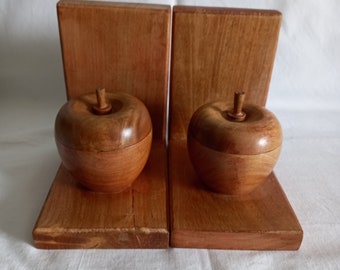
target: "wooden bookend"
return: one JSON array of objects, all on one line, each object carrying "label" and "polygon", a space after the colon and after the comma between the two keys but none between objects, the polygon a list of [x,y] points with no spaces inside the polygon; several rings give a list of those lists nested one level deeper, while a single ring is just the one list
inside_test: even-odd
[{"label": "wooden bookend", "polygon": [[167,217],[167,158],[165,141],[169,51],[170,7],[159,5],[77,1],[65,0],[58,3],[57,7],[67,93],[69,99],[78,97],[83,94],[92,93],[97,87],[105,87],[107,92],[124,92],[139,98],[146,106],[150,114],[153,128],[153,141],[149,158],[146,166],[131,188],[116,194],[92,192],[77,184],[62,164],[55,178],[43,208],[33,231],[33,236],[36,247],[43,248],[69,249],[74,248],[167,248],[169,244],[169,233]]},{"label": "wooden bookend", "polygon": [[189,248],[280,250],[294,250],[299,248],[303,234],[301,227],[277,179],[273,172],[257,189],[246,195],[225,195],[212,192],[203,186],[189,159],[187,147],[187,136],[189,121],[193,114],[201,105],[217,100],[233,100],[234,91],[246,91],[245,102],[264,106],[266,101],[278,39],[281,20],[281,15],[278,11],[175,6],[173,12],[172,55],[170,103],[169,167],[171,246]]}]

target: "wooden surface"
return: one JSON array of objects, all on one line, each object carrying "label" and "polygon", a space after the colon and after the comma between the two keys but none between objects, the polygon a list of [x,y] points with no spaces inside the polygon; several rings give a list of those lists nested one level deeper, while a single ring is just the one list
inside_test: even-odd
[{"label": "wooden surface", "polygon": [[98,2],[72,1],[60,1],[58,5],[58,15],[66,84],[68,98],[73,98],[92,91],[99,87],[105,87],[107,92],[121,91],[131,94],[139,98],[148,108],[153,123],[153,143],[148,163],[132,187],[119,194],[103,194],[90,192],[77,185],[63,167],[58,172],[33,232],[34,244],[40,248],[165,248],[169,246],[169,235],[167,215],[167,154],[165,149],[166,121],[166,107],[167,101],[170,12],[170,6]]},{"label": "wooden surface", "polygon": [[66,146],[56,140],[56,142],[59,154],[62,159],[63,164],[68,171],[74,178],[77,181],[86,187],[97,192],[111,192],[115,193],[120,192],[131,186],[143,169],[148,159],[152,142],[152,134],[151,131],[144,139],[137,143],[126,148],[122,148],[112,151],[104,151],[92,152],[74,149]]},{"label": "wooden surface", "polygon": [[195,110],[202,105],[219,99],[233,100],[234,91],[244,91],[246,95],[245,103],[252,103],[256,105],[264,105],[266,101],[277,44],[282,14],[276,11],[215,8],[185,7],[174,7],[173,19],[170,104],[169,170],[171,236],[171,247],[234,249],[297,249],[300,245],[303,233],[300,225],[274,174],[258,189],[246,196],[228,196],[210,192],[202,186],[189,160],[186,142],[186,138],[190,119]]},{"label": "wooden surface", "polygon": [[70,100],[60,109],[55,122],[55,138],[59,154],[65,167],[77,181],[93,191],[106,192],[120,192],[129,187],[141,172],[147,162],[152,142],[152,123],[147,109],[141,101],[133,96],[123,92],[116,92],[112,93],[108,93],[104,99],[104,107],[109,107],[110,110],[105,114],[101,110],[99,116],[93,109],[97,104],[97,96],[95,93],[91,94],[86,94]]},{"label": "wooden surface", "polygon": [[190,163],[184,140],[172,140],[170,144],[169,162],[170,188],[171,240],[171,247],[194,248],[230,249],[269,250],[294,250],[299,248],[303,235],[301,227],[287,199],[274,174],[270,175],[263,185],[248,195],[238,196],[228,196],[208,191],[200,182]]},{"label": "wooden surface", "polygon": [[202,144],[217,151],[233,154],[255,155],[267,152],[275,149],[281,146],[282,140],[282,133],[280,124],[275,115],[264,107],[255,105],[248,104],[243,107],[247,115],[245,120],[240,122],[236,122],[229,120],[226,114],[232,108],[228,102],[223,100],[209,103],[199,108],[194,114],[189,124],[188,132]]},{"label": "wooden surface", "polygon": [[[105,88],[100,88],[100,87],[96,89],[96,98],[97,102],[90,107],[92,112],[97,115],[104,115],[109,114],[112,112],[118,111],[121,106],[116,106],[119,108],[113,108],[113,107],[110,101],[107,99],[106,92]],[[119,102],[117,103],[120,105]]]},{"label": "wooden surface", "polygon": [[187,147],[190,154],[190,160],[196,172],[200,177],[199,179],[211,190],[215,192],[232,195],[240,195],[247,194],[251,192],[263,183],[263,182],[272,171],[278,159],[280,153],[281,147],[275,149],[270,151],[255,155],[233,154],[217,151],[203,145],[190,135],[188,139]]},{"label": "wooden surface", "polygon": [[[281,148],[282,140],[281,126],[274,114],[262,106],[247,104],[243,106],[238,106],[237,102],[233,105],[228,101],[218,101],[205,104],[195,111],[190,121],[187,139],[187,145],[191,162],[196,171],[207,187],[216,192],[232,195],[246,194],[252,191],[265,180],[272,171],[278,159]],[[235,119],[240,115],[240,119]]]},{"label": "wooden surface", "polygon": [[195,110],[203,104],[219,99],[233,100],[234,91],[242,91],[246,93],[245,104],[250,102],[256,105],[264,105],[266,101],[274,60],[281,21],[281,14],[276,11],[242,10],[236,9],[217,8],[183,7],[174,7],[173,21],[170,104],[171,113],[170,122],[170,138],[176,138],[185,136],[190,119]]},{"label": "wooden surface", "polygon": [[107,101],[112,105],[113,109],[109,114],[103,115],[97,115],[92,111],[91,107],[97,103],[95,94],[87,94],[77,98],[70,100],[61,107],[56,117],[55,126],[55,139],[67,147],[79,150],[95,152],[104,151],[112,151],[134,145],[144,139],[152,130],[152,126],[149,113],[147,109],[141,101],[134,97],[123,92],[116,92],[106,94]]},{"label": "wooden surface", "polygon": [[167,214],[166,187],[166,151],[163,143],[155,143],[152,147],[150,158],[144,170],[132,187],[121,193],[116,194],[96,193],[89,191],[76,184],[70,174],[61,166],[57,174],[33,232],[34,243],[37,248],[52,249],[109,248],[167,248],[169,244],[169,233],[167,225]]},{"label": "wooden surface", "polygon": [[168,82],[168,67],[170,16],[170,7],[159,5],[112,3],[106,2],[91,2],[66,0],[58,2],[58,16],[66,85],[68,98],[76,97],[85,93],[90,93],[98,87],[104,87],[108,92],[121,91],[134,95],[143,101],[150,111],[154,129],[154,135],[156,139],[164,138],[166,130],[165,113]]}]

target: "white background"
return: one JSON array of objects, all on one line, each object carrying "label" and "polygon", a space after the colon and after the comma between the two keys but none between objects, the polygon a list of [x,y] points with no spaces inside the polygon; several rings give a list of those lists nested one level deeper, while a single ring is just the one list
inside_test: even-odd
[{"label": "white background", "polygon": [[237,251],[185,249],[153,250],[40,250],[33,248],[31,232],[55,175],[60,160],[54,143],[53,132],[54,119],[59,108],[66,99],[56,13],[56,0],[0,0],[0,269],[219,269],[340,269],[340,26],[340,4],[336,1],[295,1],[291,0],[263,1],[250,0],[246,1],[143,1],[147,3],[154,3],[238,7],[277,9],[283,13],[283,21],[267,106],[277,115],[283,127],[284,135],[283,150],[275,171],[295,211],[304,230],[304,238],[300,250],[296,252]]}]

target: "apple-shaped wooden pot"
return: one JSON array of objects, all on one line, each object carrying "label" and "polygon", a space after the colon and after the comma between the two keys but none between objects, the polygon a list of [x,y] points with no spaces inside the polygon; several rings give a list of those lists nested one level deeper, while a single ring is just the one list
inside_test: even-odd
[{"label": "apple-shaped wooden pot", "polygon": [[79,183],[94,191],[103,192],[119,192],[129,187],[142,171],[148,159],[152,141],[152,124],[147,108],[139,99],[125,93],[118,92],[105,94],[105,89],[97,89],[97,93],[84,95],[78,98],[69,100],[60,110],[55,120],[55,138],[58,150],[64,166]]},{"label": "apple-shaped wooden pot", "polygon": [[282,133],[280,124],[276,117],[268,110],[263,107],[254,105],[243,105],[244,99],[244,92],[235,94],[234,105],[230,102],[220,101],[210,103],[202,106],[193,115],[189,125],[187,141],[188,149],[193,166],[199,177],[208,188],[215,192],[232,195],[248,194],[263,182],[272,171],[278,159],[282,142]]}]

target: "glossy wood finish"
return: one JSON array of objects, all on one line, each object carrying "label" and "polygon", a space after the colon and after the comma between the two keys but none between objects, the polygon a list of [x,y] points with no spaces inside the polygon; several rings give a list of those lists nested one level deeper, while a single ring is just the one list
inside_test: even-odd
[{"label": "glossy wood finish", "polygon": [[255,155],[274,150],[282,145],[282,130],[279,122],[273,113],[263,107],[254,105],[245,105],[243,108],[247,115],[245,120],[241,122],[236,122],[229,120],[226,114],[233,108],[228,101],[217,101],[202,106],[194,113],[187,131],[203,145],[218,151],[233,154]]},{"label": "glossy wood finish", "polygon": [[92,105],[92,110],[95,114],[100,115],[104,115],[109,114],[112,110],[112,106],[110,102],[106,99],[106,92],[105,88],[97,88],[96,90],[97,104]]},{"label": "glossy wood finish", "polygon": [[169,162],[171,237],[171,246],[176,247],[196,248],[293,250],[299,248],[303,233],[300,225],[276,178],[273,174],[257,189],[248,195],[240,196],[228,196],[212,192],[202,185],[189,160],[186,138],[190,119],[195,111],[204,104],[218,100],[233,101],[234,91],[246,91],[245,103],[264,105],[266,101],[281,22],[281,13],[274,11],[195,7],[174,7],[173,24],[171,91],[170,107]]},{"label": "glossy wood finish", "polygon": [[150,112],[154,129],[154,138],[164,140],[166,132],[166,106],[168,82],[168,67],[170,16],[170,7],[163,5],[133,4],[91,1],[61,0],[57,6],[66,85],[68,98],[78,97],[84,94],[91,93],[98,87],[105,87],[107,92],[122,91],[137,97],[146,105]]},{"label": "glossy wood finish", "polygon": [[151,147],[152,139],[152,133],[150,132],[144,139],[137,143],[128,147],[110,151],[102,151],[94,152],[78,150],[67,147],[57,141],[58,151],[62,159],[63,164],[73,177],[77,181],[86,187],[97,192],[111,192],[116,193],[124,190],[131,186],[143,169],[148,159]]},{"label": "glossy wood finish", "polygon": [[263,107],[254,105],[242,105],[243,94],[236,93],[233,107],[230,103],[223,101],[213,102],[202,106],[194,113],[189,125],[187,142],[190,159],[199,177],[212,191],[232,195],[237,195],[246,194],[252,191],[265,180],[272,171],[278,159],[282,142],[282,134],[280,124],[275,115]]},{"label": "glossy wood finish", "polygon": [[226,117],[230,120],[238,122],[244,121],[246,117],[246,113],[243,110],[243,106],[245,98],[245,92],[235,92],[234,97],[234,102],[233,109],[228,111]]},{"label": "glossy wood finish", "polygon": [[110,113],[105,115],[97,115],[91,108],[97,104],[96,93],[89,94],[76,98],[70,100],[62,106],[57,115],[55,123],[55,136],[57,141],[72,149],[88,151],[111,151],[133,145],[144,139],[152,130],[152,125],[148,110],[142,102],[136,98],[128,94],[120,92],[106,94],[107,101],[112,105],[112,109]]},{"label": "glossy wood finish", "polygon": [[153,142],[148,162],[132,186],[123,192],[116,194],[98,193],[90,192],[75,183],[74,179],[61,167],[55,179],[33,232],[33,238],[36,246],[40,248],[165,248],[169,246],[169,232],[167,214],[167,156],[165,143],[166,113],[168,78],[168,68],[170,16],[171,7],[155,5],[77,1],[70,0],[58,2],[58,16],[68,99],[92,92],[98,87],[106,87],[107,92],[126,92],[139,98],[147,107],[151,117],[153,126]]},{"label": "glossy wood finish", "polygon": [[198,177],[190,163],[185,140],[171,140],[169,145],[170,177],[171,243],[171,247],[192,248],[269,250],[295,250],[299,248],[303,235],[301,227],[277,179],[273,173],[268,178],[258,189],[248,195],[240,196],[228,196],[209,191],[198,181]]},{"label": "glossy wood finish", "polygon": [[97,91],[97,94],[84,95],[78,98],[72,99],[61,108],[56,118],[55,127],[55,135],[58,151],[65,167],[77,181],[93,191],[102,192],[120,192],[128,188],[142,171],[149,156],[152,140],[152,125],[148,111],[144,104],[136,98],[125,93],[110,93],[105,96],[103,91]]},{"label": "glossy wood finish", "polygon": [[34,243],[37,248],[52,249],[112,248],[167,248],[169,244],[169,233],[167,225],[167,215],[166,186],[164,182],[167,173],[166,166],[166,147],[159,141],[153,144],[149,160],[141,175],[136,180],[131,188],[116,194],[91,192],[78,185],[64,167],[60,167],[57,174],[33,232]]},{"label": "glossy wood finish", "polygon": [[278,159],[281,147],[276,148],[270,151],[259,154],[248,155],[242,154],[231,154],[227,152],[223,152],[217,151],[203,145],[196,139],[189,135],[187,144],[191,162],[200,180],[212,191],[229,195],[241,195],[248,194],[262,184],[272,171]]}]

